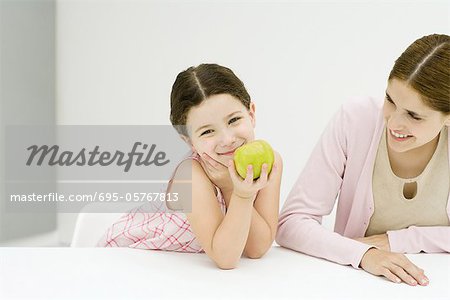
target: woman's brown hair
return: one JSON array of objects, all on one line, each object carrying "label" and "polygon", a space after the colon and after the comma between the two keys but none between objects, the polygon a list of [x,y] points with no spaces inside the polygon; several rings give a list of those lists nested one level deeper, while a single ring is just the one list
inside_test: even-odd
[{"label": "woman's brown hair", "polygon": [[442,34],[432,34],[418,39],[407,48],[396,61],[394,66],[389,76],[389,80],[396,78],[404,81],[415,90],[420,93],[425,104],[434,110],[439,111],[445,114],[450,114],[450,39],[448,35]]}]

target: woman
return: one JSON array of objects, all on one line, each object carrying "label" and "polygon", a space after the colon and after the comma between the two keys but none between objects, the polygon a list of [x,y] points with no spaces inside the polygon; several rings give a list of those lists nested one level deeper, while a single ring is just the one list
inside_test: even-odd
[{"label": "woman", "polygon": [[[382,275],[394,282],[405,282],[411,285],[428,285],[428,280],[423,271],[408,260],[402,253],[435,252],[450,252],[449,202],[450,168],[449,162],[450,90],[450,43],[449,36],[433,34],[416,40],[397,60],[389,76],[384,104],[374,99],[360,99],[344,105],[328,126],[289,195],[281,212],[276,240],[281,246],[339,263],[363,269],[375,275]],[[334,232],[330,232],[321,226],[322,216],[330,214],[334,206],[337,194],[339,195]]]}]

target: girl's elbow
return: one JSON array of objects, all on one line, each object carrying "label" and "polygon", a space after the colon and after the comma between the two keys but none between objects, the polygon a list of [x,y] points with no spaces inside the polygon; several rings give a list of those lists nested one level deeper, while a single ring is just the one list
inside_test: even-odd
[{"label": "girl's elbow", "polygon": [[264,251],[256,252],[258,251],[251,251],[246,254],[247,257],[253,259],[260,259],[266,252],[267,251],[262,252]]},{"label": "girl's elbow", "polygon": [[263,247],[259,247],[249,248],[245,250],[245,256],[252,259],[258,259],[262,257],[266,254],[270,247],[271,246],[261,246]]},{"label": "girl's elbow", "polygon": [[223,270],[228,270],[235,269],[238,265],[240,258],[240,256],[230,255],[222,255],[217,254],[210,256],[218,268],[222,269]]},{"label": "girl's elbow", "polygon": [[236,268],[238,264],[238,261],[226,260],[216,260],[215,262],[218,268],[222,269],[223,270],[231,270]]}]

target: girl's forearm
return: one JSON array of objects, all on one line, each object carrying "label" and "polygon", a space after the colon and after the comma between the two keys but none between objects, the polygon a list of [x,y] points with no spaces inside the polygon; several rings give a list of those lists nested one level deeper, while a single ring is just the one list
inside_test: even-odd
[{"label": "girl's forearm", "polygon": [[229,269],[236,267],[245,247],[249,233],[250,227],[252,221],[253,205],[253,199],[243,199],[233,194],[232,193],[230,200],[228,209],[226,215],[217,229],[213,237],[212,244],[213,259],[220,268]]},{"label": "girl's forearm", "polygon": [[[252,216],[249,233],[247,239],[246,244],[243,251],[245,255],[250,258],[260,258],[266,253],[273,243],[275,236],[275,232],[272,232],[269,225],[265,219],[260,215],[257,209],[253,206]],[[232,190],[221,190],[226,202],[231,198]]]},{"label": "girl's forearm", "polygon": [[271,232],[271,228],[267,222],[258,212],[254,207],[253,209],[251,223],[246,245],[245,244],[244,253],[248,258],[259,258],[263,256],[268,250],[271,246],[274,240],[274,233]]}]

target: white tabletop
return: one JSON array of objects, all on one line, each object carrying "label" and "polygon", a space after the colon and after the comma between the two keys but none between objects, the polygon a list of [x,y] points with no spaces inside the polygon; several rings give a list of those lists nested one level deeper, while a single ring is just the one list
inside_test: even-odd
[{"label": "white tabletop", "polygon": [[150,299],[178,298],[183,299],[310,299],[444,299],[450,299],[450,254],[430,254],[408,255],[410,259],[425,271],[430,280],[429,286],[425,287],[418,286],[412,287],[405,284],[396,284],[348,266],[343,266],[275,246],[262,258],[258,260],[243,258],[236,270],[219,270],[205,254],[191,254],[118,248],[0,248],[0,299],[135,299],[139,298]]}]

